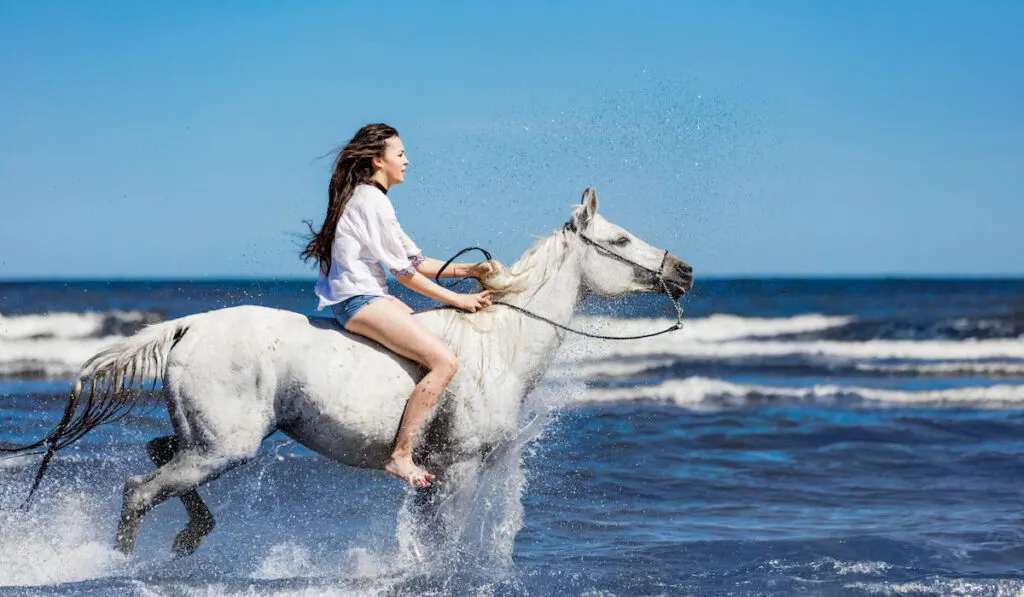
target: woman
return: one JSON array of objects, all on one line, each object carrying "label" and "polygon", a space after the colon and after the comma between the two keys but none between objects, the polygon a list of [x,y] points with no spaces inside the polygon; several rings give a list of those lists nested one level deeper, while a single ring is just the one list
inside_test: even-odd
[{"label": "woman", "polygon": [[[363,126],[339,152],[329,186],[329,204],[324,224],[301,254],[304,260],[317,259],[320,271],[316,290],[320,310],[329,305],[345,330],[372,339],[393,351],[422,365],[428,372],[415,387],[408,401],[398,432],[394,449],[383,470],[417,487],[428,487],[435,477],[416,465],[412,458],[413,445],[428,416],[457,370],[457,357],[448,346],[413,317],[411,308],[388,293],[382,264],[390,269],[401,284],[423,295],[471,312],[491,305],[487,291],[471,294],[456,293],[435,284],[429,278],[437,273],[444,262],[425,257],[401,228],[386,193],[392,185],[403,183],[408,160],[397,130],[383,123]],[[492,272],[490,263],[451,265],[445,277],[482,277]]]}]

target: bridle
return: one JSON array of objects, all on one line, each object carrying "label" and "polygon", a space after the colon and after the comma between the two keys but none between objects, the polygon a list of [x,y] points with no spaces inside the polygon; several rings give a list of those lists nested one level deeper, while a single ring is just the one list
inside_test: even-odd
[{"label": "bridle", "polygon": [[[583,234],[570,220],[563,226],[563,230],[574,234],[583,241],[615,259],[652,274],[657,278],[667,297],[673,305],[676,311],[677,319],[673,325],[665,329],[654,333],[630,336],[610,336],[590,333],[573,329],[516,305],[500,301],[493,301],[491,305],[500,305],[522,313],[532,318],[549,324],[559,329],[590,338],[613,340],[632,340],[653,337],[683,328],[682,318],[683,312],[677,300],[672,298],[671,291],[662,273],[669,254],[665,249],[659,270],[654,270],[619,254],[604,246]],[[445,284],[440,281],[440,275],[457,258],[467,252],[476,250],[481,252],[487,260],[491,260],[491,254],[485,249],[478,247],[467,247],[459,252],[446,262],[438,271],[434,278],[437,283],[446,287],[450,287],[461,282],[464,278],[450,284]]]}]

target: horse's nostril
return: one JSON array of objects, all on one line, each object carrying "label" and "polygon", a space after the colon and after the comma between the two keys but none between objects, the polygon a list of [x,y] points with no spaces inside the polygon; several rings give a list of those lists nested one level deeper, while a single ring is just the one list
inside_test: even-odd
[{"label": "horse's nostril", "polygon": [[690,276],[693,272],[693,268],[689,265],[685,263],[678,263],[676,267],[677,272],[684,276]]}]

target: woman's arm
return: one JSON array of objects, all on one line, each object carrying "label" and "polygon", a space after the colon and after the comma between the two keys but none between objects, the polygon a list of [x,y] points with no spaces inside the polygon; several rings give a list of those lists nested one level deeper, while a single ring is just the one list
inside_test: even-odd
[{"label": "woman's arm", "polygon": [[[493,271],[493,266],[486,262],[476,264],[466,263],[453,263],[442,273],[441,278],[453,278],[476,277],[487,275]],[[415,266],[416,270],[425,277],[433,278],[441,268],[445,262],[432,258],[424,257],[423,261]]]},{"label": "woman's arm", "polygon": [[[457,293],[436,284],[421,273],[417,272],[410,275],[400,275],[396,276],[397,281],[406,287],[418,293],[438,301],[472,312],[490,305],[491,301],[487,298],[489,291],[484,291],[473,294]],[[444,264],[439,261],[437,267]]]}]

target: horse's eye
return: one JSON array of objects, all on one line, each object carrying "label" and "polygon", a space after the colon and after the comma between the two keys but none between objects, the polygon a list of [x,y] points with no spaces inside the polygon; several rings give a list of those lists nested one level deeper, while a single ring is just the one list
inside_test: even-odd
[{"label": "horse's eye", "polygon": [[619,247],[627,245],[631,240],[627,237],[624,236],[610,242],[613,246],[617,246]]}]

